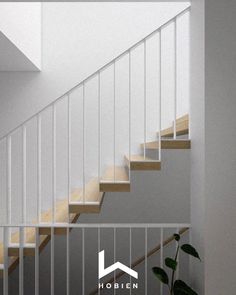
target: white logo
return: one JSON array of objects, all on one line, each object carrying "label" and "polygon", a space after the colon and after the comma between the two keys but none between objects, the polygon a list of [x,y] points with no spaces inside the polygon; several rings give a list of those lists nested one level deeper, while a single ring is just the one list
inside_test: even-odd
[{"label": "white logo", "polygon": [[138,279],[138,273],[125,265],[119,262],[117,262],[110,266],[106,268],[105,267],[105,254],[104,250],[100,252],[99,253],[99,279],[100,279],[105,276],[114,271],[117,269],[119,269],[133,277],[137,279]]}]

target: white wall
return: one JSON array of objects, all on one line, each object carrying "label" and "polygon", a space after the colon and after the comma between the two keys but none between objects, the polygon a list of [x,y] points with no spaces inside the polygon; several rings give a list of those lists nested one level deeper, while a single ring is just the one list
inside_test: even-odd
[{"label": "white wall", "polygon": [[[30,61],[34,64],[36,68],[40,69],[41,65],[41,2],[30,3],[26,3],[22,2],[18,3],[4,2],[0,2],[0,30]],[[5,64],[5,67],[0,67],[0,70],[14,70],[14,65],[10,66],[7,68]],[[11,61],[8,62],[11,64]],[[23,65],[21,68],[23,69]]]},{"label": "white wall", "polygon": [[236,286],[235,275],[234,271],[236,262],[236,243],[235,232],[236,216],[235,212],[236,206],[236,200],[235,196],[236,186],[236,171],[235,167],[236,151],[236,119],[235,115],[236,111],[236,102],[235,98],[236,90],[236,74],[235,70],[236,66],[236,26],[235,17],[236,5],[235,1],[223,2],[218,0],[214,1],[210,0],[205,0],[205,42],[206,98],[205,118],[206,168],[206,212],[205,235],[205,276],[206,295],[215,294],[228,294],[235,293]]},{"label": "white wall", "polygon": [[202,259],[202,263],[192,259],[191,277],[193,286],[200,294],[204,294],[204,250],[205,246],[204,242],[205,238],[205,87],[205,69],[204,28],[204,0],[193,0],[191,6],[191,29],[190,33],[191,43],[191,89],[190,112],[191,118],[190,122],[191,138],[192,145],[191,146],[191,213],[192,235],[192,242],[198,250]]},{"label": "white wall", "polygon": [[236,3],[232,1],[228,2],[206,0],[202,1],[192,2],[192,21],[191,25],[192,41],[191,45],[193,49],[191,58],[192,80],[191,87],[192,91],[191,96],[192,151],[191,220],[193,227],[192,240],[200,250],[203,262],[200,266],[194,263],[192,270],[192,278],[199,290],[200,294],[229,294],[234,293],[236,287],[234,270],[236,261],[235,216],[236,201],[235,196],[235,181],[236,175],[235,164],[236,152],[235,115],[236,109],[235,98],[236,88],[235,84],[236,48],[235,35],[236,31],[235,20]]},{"label": "white wall", "polygon": [[3,135],[8,131],[68,90],[88,75],[97,70],[98,68],[134,43],[142,38],[156,28],[165,20],[170,18],[187,6],[185,3],[138,3],[57,3],[43,3],[43,34],[42,47],[43,69],[42,73],[0,73],[0,85],[1,89],[0,100],[1,104],[0,117],[0,134]]}]

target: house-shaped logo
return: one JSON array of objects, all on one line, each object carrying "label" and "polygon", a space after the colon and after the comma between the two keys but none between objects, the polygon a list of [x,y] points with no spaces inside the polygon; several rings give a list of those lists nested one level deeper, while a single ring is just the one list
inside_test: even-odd
[{"label": "house-shaped logo", "polygon": [[99,279],[100,279],[112,272],[113,272],[118,269],[128,274],[136,279],[138,279],[138,273],[125,265],[119,262],[117,262],[110,266],[106,268],[105,267],[105,252],[104,250],[98,253],[99,257],[98,261],[99,265],[98,275]]}]

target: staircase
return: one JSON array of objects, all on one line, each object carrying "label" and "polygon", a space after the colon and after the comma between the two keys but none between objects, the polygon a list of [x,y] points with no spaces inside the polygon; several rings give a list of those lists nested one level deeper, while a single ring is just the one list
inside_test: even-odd
[{"label": "staircase", "polygon": [[[101,209],[105,192],[128,192],[132,189],[130,171],[161,171],[161,150],[166,149],[191,149],[191,143],[189,136],[189,114],[177,115],[177,77],[174,84],[175,93],[173,102],[174,110],[169,126],[162,127],[162,108],[165,103],[162,92],[162,35],[166,27],[174,25],[175,51],[175,63],[174,70],[175,78],[178,74],[177,63],[177,29],[178,20],[189,12],[189,7],[138,42],[63,95],[54,102],[0,139],[0,142],[5,144],[6,172],[6,224],[18,226],[12,222],[12,172],[14,165],[12,154],[13,146],[13,136],[18,132],[20,136],[20,143],[22,150],[22,202],[19,217],[19,224],[27,224],[26,214],[27,202],[26,196],[27,184],[27,153],[30,149],[27,145],[27,126],[32,120],[36,122],[35,134],[37,135],[37,145],[31,148],[37,150],[37,200],[36,205],[37,216],[30,221],[31,227],[26,227],[23,231],[5,230],[4,242],[0,243],[0,275],[8,274],[14,270],[18,264],[20,255],[27,256],[36,256],[37,243],[39,252],[43,250],[50,240],[52,235],[52,230],[48,225],[57,225],[53,230],[53,235],[67,235],[67,229],[63,224],[74,223],[78,221],[80,214],[99,213]],[[141,45],[143,47],[144,77],[143,98],[144,123],[144,132],[138,146],[133,150],[132,146],[131,118],[132,110],[132,64],[132,52]],[[119,126],[116,125],[116,98],[117,91],[116,78],[117,64],[122,58],[126,58],[128,73],[128,114],[128,147],[123,155],[123,162],[116,159],[117,150],[116,143],[116,131]],[[111,68],[113,72],[113,91],[114,115],[114,133],[109,136],[114,145],[113,159],[107,164],[102,166],[102,147],[103,133],[101,121],[103,111],[101,102],[102,98],[101,83],[102,74],[107,68]],[[153,110],[158,122],[155,140],[149,142],[149,131],[147,127],[147,88],[148,77],[146,72],[147,64],[147,41],[155,37],[158,41],[159,51],[159,75],[157,79],[158,86],[157,109]],[[44,112],[50,110],[52,115],[52,134],[51,138],[52,148],[52,193],[49,210],[42,210],[42,176],[44,172],[42,168],[42,122]],[[96,140],[97,144],[95,172],[86,178],[86,153],[93,151],[93,147],[86,148],[85,141],[88,136],[93,136],[93,130],[86,130],[86,114],[85,110],[86,98],[86,85],[92,80],[97,82],[97,116],[98,132]],[[66,139],[67,145],[66,153],[68,162],[66,175],[67,179],[67,195],[59,200],[56,196],[57,187],[57,166],[58,162],[57,153],[58,148],[57,137],[58,133],[57,124],[57,104],[64,101],[68,107],[63,111],[66,115],[67,135]],[[81,144],[82,174],[79,186],[74,188],[72,184],[72,164],[74,160],[71,153],[72,143],[72,94],[77,90],[81,91],[82,103],[82,133],[79,139]],[[32,225],[39,225],[38,229],[39,241],[37,241],[37,230]],[[8,264],[8,271],[4,270]]]}]

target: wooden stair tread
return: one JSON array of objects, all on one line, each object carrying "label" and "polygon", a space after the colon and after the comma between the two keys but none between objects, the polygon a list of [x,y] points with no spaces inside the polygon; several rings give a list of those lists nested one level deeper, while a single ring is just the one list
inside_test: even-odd
[{"label": "wooden stair tread", "polygon": [[[162,139],[161,142],[161,148],[164,149],[190,149],[191,147],[191,142],[190,140],[180,139],[175,139],[177,140],[171,139]],[[159,149],[159,141],[155,141],[151,142],[147,142],[145,145],[146,149],[152,150],[156,150]],[[144,148],[144,144],[141,144],[141,147]]]},{"label": "wooden stair tread", "polygon": [[125,167],[121,166],[111,166],[106,169],[106,170],[100,181],[100,192],[129,192],[130,190],[130,183],[129,176]]},{"label": "wooden stair tread", "polygon": [[[176,119],[176,136],[185,135],[189,133],[189,116],[188,114]],[[171,127],[161,130],[161,136],[164,137],[173,137],[174,135],[174,128],[172,125]]]},{"label": "wooden stair tread", "polygon": [[111,166],[107,168],[104,174],[101,179],[101,182],[108,181],[114,181],[114,177],[115,177],[115,181],[129,181],[129,177],[125,168],[126,167],[118,166]]},{"label": "wooden stair tread", "polygon": [[70,213],[99,213],[101,208],[102,202],[103,202],[104,192],[100,192],[98,179],[92,179],[85,185],[85,189],[78,189],[74,190],[72,194],[71,199],[69,206]]},{"label": "wooden stair tread", "polygon": [[[20,238],[19,229],[17,231],[11,234],[10,243],[8,247],[9,265],[8,269],[9,273],[14,270],[17,266],[19,262],[19,244]],[[50,240],[51,229],[43,226],[43,223],[52,223],[52,210],[47,211],[42,213],[41,217],[42,225],[39,229],[40,239],[39,251],[42,251],[45,246],[47,245]],[[25,244],[23,250],[24,256],[33,256],[35,253],[35,241],[36,235],[35,228],[25,228],[24,232],[25,240]],[[56,216],[56,220],[62,220],[62,223],[67,222],[68,207],[68,203],[67,198],[66,200],[58,201],[56,205],[56,209],[57,211]],[[3,243],[0,243],[0,265],[2,265],[0,269],[0,277],[2,277],[4,269],[3,264],[4,262],[4,250],[3,252],[4,247]],[[58,227],[53,231],[57,234],[66,234],[66,228],[62,227]],[[70,214],[70,222],[76,222],[80,214]],[[36,224],[38,222],[34,221],[32,222]]]},{"label": "wooden stair tread", "polygon": [[131,170],[144,170],[142,171],[149,170],[160,170],[161,168],[161,162],[156,160],[150,159],[152,158],[145,157],[142,155],[131,155],[130,159],[129,156],[125,156],[125,160],[127,164],[128,168],[129,166]]}]

